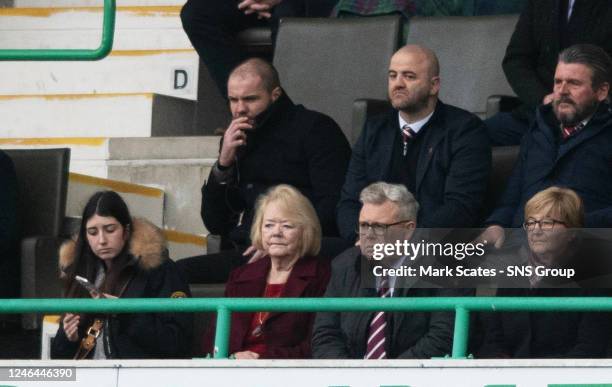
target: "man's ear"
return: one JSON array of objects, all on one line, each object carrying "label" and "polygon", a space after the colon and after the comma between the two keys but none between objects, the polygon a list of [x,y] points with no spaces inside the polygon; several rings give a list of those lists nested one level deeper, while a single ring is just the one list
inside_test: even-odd
[{"label": "man's ear", "polygon": [[598,101],[601,102],[607,99],[609,95],[610,89],[610,85],[608,82],[604,82],[597,88],[596,93]]},{"label": "man's ear", "polygon": [[281,87],[278,86],[273,89],[271,94],[272,98],[273,103],[274,102],[282,95],[282,91]]},{"label": "man's ear", "polygon": [[438,76],[433,76],[431,79],[431,86],[432,86],[430,94],[433,95],[438,95],[440,90],[440,77]]}]

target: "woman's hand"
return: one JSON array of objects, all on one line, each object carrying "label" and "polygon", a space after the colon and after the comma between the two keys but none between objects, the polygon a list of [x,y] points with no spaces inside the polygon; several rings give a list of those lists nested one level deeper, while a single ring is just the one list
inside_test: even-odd
[{"label": "woman's hand", "polygon": [[234,353],[235,360],[236,359],[259,359],[259,354],[251,351],[241,351],[243,352],[238,352]]},{"label": "woman's hand", "polygon": [[254,246],[252,245],[244,251],[243,256],[251,256],[247,263],[252,263],[257,261],[265,257],[268,254],[263,250],[259,250]]},{"label": "woman's hand", "polygon": [[78,341],[79,338],[78,333],[78,329],[80,321],[80,315],[76,314],[68,313],[64,316],[63,321],[63,328],[66,335],[69,341],[74,342]]}]

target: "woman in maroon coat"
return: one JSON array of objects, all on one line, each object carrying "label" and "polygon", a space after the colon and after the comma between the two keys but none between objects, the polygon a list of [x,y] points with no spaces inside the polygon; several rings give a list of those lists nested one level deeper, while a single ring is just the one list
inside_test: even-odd
[{"label": "woman in maroon coat", "polygon": [[[251,230],[251,239],[254,246],[267,254],[264,258],[236,269],[231,274],[225,290],[225,297],[319,297],[323,295],[330,277],[330,261],[317,255],[320,249],[321,239],[321,228],[315,211],[308,199],[293,187],[286,185],[280,185],[273,188],[258,200],[255,217]],[[299,312],[257,312],[253,313],[232,313],[232,321],[229,352],[237,359],[280,358],[307,358],[311,357],[310,344],[314,314]],[[212,352],[214,337],[214,330],[210,331],[205,340],[205,352]]]}]

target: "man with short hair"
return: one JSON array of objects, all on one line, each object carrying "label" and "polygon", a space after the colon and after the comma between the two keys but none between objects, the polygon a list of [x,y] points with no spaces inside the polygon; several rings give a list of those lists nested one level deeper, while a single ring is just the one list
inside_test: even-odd
[{"label": "man with short hair", "polygon": [[312,202],[321,223],[324,237],[321,254],[331,254],[346,247],[342,243],[336,248],[334,238],[338,235],[335,219],[335,210],[344,176],[350,156],[350,146],[337,124],[330,117],[294,104],[282,89],[276,69],[263,59],[249,59],[234,69],[228,81],[228,95],[232,119],[222,138],[219,157],[202,189],[201,216],[209,232],[223,236],[222,253],[180,260],[179,265],[187,276],[189,283],[225,282],[231,269],[247,261],[249,255],[255,253],[254,259],[260,258],[261,254],[250,247],[249,235],[257,197],[272,187],[279,184],[290,184],[302,192]]},{"label": "man with short hair", "polygon": [[472,227],[481,221],[481,207],[485,193],[491,165],[491,151],[482,120],[467,111],[442,103],[438,98],[440,87],[439,65],[436,55],[424,46],[407,45],[396,52],[391,59],[388,74],[388,86],[389,98],[393,107],[389,112],[368,119],[354,148],[338,208],[338,223],[342,237],[351,241],[355,236],[353,228],[357,221],[361,204],[358,199],[359,192],[370,183],[380,181],[403,184],[412,192],[420,203],[419,220],[422,227],[435,228]]},{"label": "man with short hair", "polygon": [[484,120],[493,146],[510,145],[519,145],[530,125],[534,121],[536,108],[542,104],[549,104],[552,100],[553,79],[559,52],[575,44],[588,43],[600,46],[612,55],[612,2],[608,0],[529,0],[519,18],[503,59],[502,66],[508,82],[520,100],[520,105],[511,111],[502,111]]},{"label": "man with short hair", "polygon": [[480,237],[500,248],[505,238],[504,227],[520,227],[524,220],[523,206],[534,194],[551,186],[559,186],[571,189],[580,195],[584,203],[586,227],[612,227],[612,111],[609,101],[609,93],[612,82],[612,59],[602,48],[587,44],[578,44],[570,47],[560,53],[554,79],[553,100],[551,104],[540,106],[537,111],[536,119],[522,142],[518,161],[508,182],[506,190],[496,209],[487,220],[488,227]]},{"label": "man with short hair", "polygon": [[[379,182],[368,186],[359,194],[362,205],[358,220],[359,245],[344,252],[332,261],[332,276],[324,297],[431,297],[467,295],[464,291],[424,288],[417,277],[385,276],[375,270],[375,266],[382,265],[387,268],[397,268],[405,264],[406,257],[391,255],[379,260],[373,260],[376,244],[410,241],[415,230],[419,205],[412,194],[408,192],[404,185]],[[380,359],[403,358],[429,358],[450,353],[452,338],[453,315],[447,312],[382,312],[329,312],[317,313],[313,330],[312,353],[314,358],[351,358]]]}]

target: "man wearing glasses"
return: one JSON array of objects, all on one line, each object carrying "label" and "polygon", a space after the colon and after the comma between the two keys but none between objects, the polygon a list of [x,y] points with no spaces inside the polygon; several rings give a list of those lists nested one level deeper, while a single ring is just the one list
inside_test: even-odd
[{"label": "man wearing glasses", "polygon": [[[332,276],[324,297],[430,297],[459,295],[460,291],[443,289],[430,289],[419,287],[419,277],[379,276],[372,274],[372,267],[380,263],[387,268],[395,268],[408,263],[404,256],[387,256],[379,261],[372,260],[376,244],[410,240],[414,237],[419,204],[404,185],[378,182],[370,185],[361,192],[360,199],[363,205],[359,214],[358,228],[359,246],[349,249],[332,261]],[[329,312],[317,313],[313,330],[312,353],[314,358],[358,359],[428,358],[447,355],[451,351],[453,314],[445,312],[381,312]]]},{"label": "man wearing glasses", "polygon": [[524,223],[524,204],[536,193],[554,185],[573,189],[585,203],[585,227],[612,227],[612,109],[609,102],[609,92],[612,81],[612,58],[600,47],[587,44],[579,44],[567,48],[560,54],[554,79],[553,102],[547,105],[540,106],[537,111],[536,120],[522,142],[518,161],[508,182],[506,190],[495,210],[487,220],[488,227],[478,239],[485,240],[499,248],[505,242],[506,234],[503,227],[519,228]]}]

